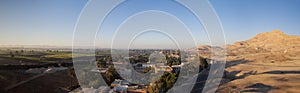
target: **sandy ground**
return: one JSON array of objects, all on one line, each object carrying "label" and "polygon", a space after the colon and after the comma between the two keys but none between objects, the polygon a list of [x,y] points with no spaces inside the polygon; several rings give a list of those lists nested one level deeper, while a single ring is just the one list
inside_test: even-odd
[{"label": "sandy ground", "polygon": [[[242,92],[259,93],[300,93],[300,55],[296,55],[297,53],[291,57],[292,56],[287,56],[284,58],[275,57],[265,58],[267,56],[273,56],[270,54],[265,54],[261,53],[263,54],[253,54],[241,56],[236,56],[228,57],[228,62],[229,60],[226,70],[226,74],[224,77],[223,85],[220,86],[218,90],[219,93],[238,93]],[[233,59],[238,59],[239,58],[242,60],[235,60]]]}]

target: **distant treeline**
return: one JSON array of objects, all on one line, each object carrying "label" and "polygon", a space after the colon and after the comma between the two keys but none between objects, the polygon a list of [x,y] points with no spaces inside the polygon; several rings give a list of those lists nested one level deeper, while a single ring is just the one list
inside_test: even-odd
[{"label": "distant treeline", "polygon": [[73,63],[48,63],[46,64],[42,64],[28,65],[0,65],[0,70],[10,70],[25,69],[36,68],[40,68],[45,67],[43,68],[54,67],[69,67],[73,66]]}]

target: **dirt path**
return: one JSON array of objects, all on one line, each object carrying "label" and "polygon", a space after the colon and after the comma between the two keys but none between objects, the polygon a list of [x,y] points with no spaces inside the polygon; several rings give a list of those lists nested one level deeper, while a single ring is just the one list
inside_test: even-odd
[{"label": "dirt path", "polygon": [[35,79],[40,77],[46,74],[47,73],[42,73],[44,74],[40,74],[32,77],[26,80],[20,82],[16,84],[9,86],[5,88],[6,91],[13,88],[28,82]]}]

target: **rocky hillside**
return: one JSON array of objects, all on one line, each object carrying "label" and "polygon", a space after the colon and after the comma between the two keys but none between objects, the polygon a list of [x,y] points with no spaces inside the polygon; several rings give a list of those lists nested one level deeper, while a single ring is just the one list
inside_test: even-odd
[{"label": "rocky hillside", "polygon": [[[277,30],[273,30],[273,31],[261,33],[250,39],[245,41],[237,42],[233,44],[229,45],[226,46],[227,54],[227,55],[229,59],[233,57],[235,58],[233,59],[240,58],[244,58],[253,60],[257,59],[270,60],[287,60],[291,58],[295,59],[296,58],[300,58],[300,47],[300,36],[298,36],[288,35],[281,31]],[[205,57],[209,57],[212,48],[217,48],[219,47],[203,46],[198,46],[198,50],[199,50],[201,55]],[[259,54],[259,56],[255,55]]]},{"label": "rocky hillside", "polygon": [[299,51],[300,45],[300,36],[296,36],[288,35],[278,30],[273,30],[275,31],[261,33],[254,37],[248,40],[240,42],[235,43],[232,45],[227,46],[227,49],[232,53],[239,54],[250,53],[269,52],[276,53],[274,52],[279,52],[283,53]]},{"label": "rocky hillside", "polygon": [[246,59],[253,60],[257,60],[276,61],[280,62],[292,59],[299,58],[300,58],[300,36],[296,36],[288,35],[278,30],[273,30],[275,31],[261,33],[252,38],[248,40],[235,43],[233,45],[229,45],[227,46],[228,56],[238,56]]},{"label": "rocky hillside", "polygon": [[288,35],[278,30],[273,30],[275,31],[261,33],[252,38],[248,40],[235,43],[226,47],[227,51],[227,61],[223,79],[217,93],[241,93],[245,92],[266,93],[299,93],[300,89],[299,88],[300,84],[294,82],[299,82],[300,70],[300,36]]}]

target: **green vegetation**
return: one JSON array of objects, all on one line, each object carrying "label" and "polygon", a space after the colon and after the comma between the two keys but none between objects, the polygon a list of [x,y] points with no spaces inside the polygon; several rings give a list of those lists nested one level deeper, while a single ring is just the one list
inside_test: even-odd
[{"label": "green vegetation", "polygon": [[[49,61],[43,60],[41,60],[40,57],[42,55],[48,54],[44,51],[43,54],[41,50],[40,49],[39,52],[32,52],[31,50],[17,49],[1,49],[0,52],[1,53],[0,56],[1,60],[0,61],[1,64],[10,65],[15,64],[13,65],[19,64],[23,65],[26,64],[37,63],[35,64],[47,62]],[[37,50],[35,50],[37,51],[39,50]]]},{"label": "green vegetation", "polygon": [[156,81],[155,84],[154,84],[151,86],[149,86],[148,91],[150,93],[165,93],[170,89],[171,89],[173,85],[176,81],[178,76],[178,73],[166,73],[162,75],[159,80]]},{"label": "green vegetation", "polygon": [[166,56],[167,64],[169,66],[176,65],[180,65],[181,63],[181,57],[175,58],[177,57],[172,57]]},{"label": "green vegetation", "polygon": [[110,56],[106,56],[106,57],[101,56],[96,59],[98,68],[107,68],[107,66],[108,68],[107,63],[112,62],[112,58]]},{"label": "green vegetation", "polygon": [[111,67],[109,67],[106,72],[104,78],[105,76],[105,79],[106,83],[110,85],[115,79],[121,79],[120,75],[118,74],[115,68]]},{"label": "green vegetation", "polygon": [[104,61],[97,61],[97,64],[98,68],[107,68],[106,62]]},{"label": "green vegetation", "polygon": [[64,59],[68,59],[72,58],[72,54],[70,53],[58,53],[54,54],[42,56],[44,58],[55,58]]},{"label": "green vegetation", "polygon": [[204,57],[199,57],[200,62],[199,66],[201,66],[198,68],[204,69],[202,68],[207,68],[208,66],[208,64],[207,59],[203,58]]},{"label": "green vegetation", "polygon": [[[161,76],[159,80],[156,81],[153,85],[149,86],[148,90],[146,90],[150,93],[164,93],[168,91],[170,89],[171,89],[174,84],[175,83],[180,72],[178,73],[165,73]],[[199,57],[199,71],[200,73],[203,69],[208,67],[208,63],[206,59],[202,57]],[[184,66],[192,65],[194,64],[188,64]],[[170,62],[174,62],[174,60],[172,61],[167,61]],[[195,66],[191,66],[189,67],[193,67]]]},{"label": "green vegetation", "polygon": [[151,67],[147,67],[144,71],[144,73],[149,73],[147,72],[151,71]]},{"label": "green vegetation", "polygon": [[[48,63],[67,62],[72,62],[73,54],[72,56],[72,51],[67,49],[38,49],[32,48],[32,49],[14,48],[4,48],[0,50],[0,59],[1,57],[0,63],[3,64],[9,65],[12,64],[16,65],[17,64],[22,64],[24,65],[33,63],[35,64],[44,63]],[[92,56],[94,55],[88,54],[75,54],[74,58],[75,57]]]},{"label": "green vegetation", "polygon": [[[43,63],[68,62],[72,62],[72,57],[89,57],[95,55],[87,54],[78,54],[72,55],[72,52],[70,50],[66,50],[34,49],[0,49],[0,64],[12,65],[10,64],[16,65],[36,64]],[[149,62],[149,57],[152,52],[157,51],[164,54],[165,56],[167,66],[177,65],[181,65],[181,59],[186,60],[186,57],[181,57],[179,53],[174,50],[136,50],[130,51],[130,56],[126,60],[130,61],[131,64],[142,63]],[[110,85],[116,79],[122,79],[115,69],[111,63],[113,60],[108,50],[97,50],[96,53],[96,60],[98,68],[105,68],[107,72],[101,74],[107,84]],[[166,72],[156,81],[148,87],[147,91],[150,93],[158,93],[167,92],[171,88],[172,88],[177,79],[179,72]],[[95,68],[88,68],[83,67],[82,75],[79,75],[78,78],[82,78],[90,80],[89,82],[85,81],[79,81],[84,85],[89,85],[83,87],[92,87],[96,88],[100,85],[102,81],[100,81],[99,77],[92,77],[93,75],[96,76],[100,74],[90,71]],[[200,72],[204,68],[208,67],[208,65],[205,58],[200,57],[200,62],[197,57],[192,62],[199,62]],[[74,68],[69,68],[67,75],[72,78],[69,79],[72,80],[76,77],[75,75]],[[143,73],[147,73],[152,70],[150,66],[145,69],[141,69],[140,72]],[[153,58],[152,61],[166,62],[164,60],[164,58],[158,59]],[[198,67],[193,64],[186,64],[185,66],[194,67]],[[88,61],[94,64],[96,61]],[[70,84],[75,83],[71,81]]]}]

